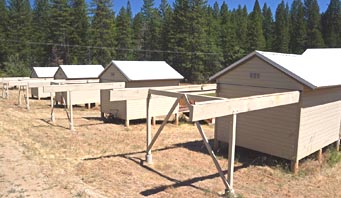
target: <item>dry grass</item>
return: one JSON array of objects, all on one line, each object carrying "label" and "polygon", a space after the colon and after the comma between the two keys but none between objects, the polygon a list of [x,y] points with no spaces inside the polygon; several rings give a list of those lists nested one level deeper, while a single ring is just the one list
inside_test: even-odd
[{"label": "dry grass", "polygon": [[[56,109],[56,124],[49,123],[49,100],[31,100],[31,109],[28,113],[23,107],[17,107],[16,91],[11,91],[11,100],[0,99],[0,138],[7,141],[0,141],[0,151],[6,151],[9,155],[0,155],[0,169],[12,170],[10,166],[16,166],[18,170],[12,174],[0,172],[0,197],[15,197],[31,195],[39,195],[47,197],[141,197],[145,196],[156,197],[219,197],[224,187],[195,127],[190,124],[183,124],[178,127],[172,124],[167,125],[156,144],[153,153],[154,164],[149,166],[143,163],[145,155],[145,124],[141,123],[134,124],[128,129],[122,125],[102,122],[99,118],[100,113],[97,108],[89,110],[79,107],[74,110],[76,132],[69,131],[66,116],[62,109]],[[236,164],[235,181],[234,187],[239,197],[341,197],[339,186],[341,182],[341,164],[339,163],[332,167],[321,164],[314,160],[306,160],[301,167],[301,174],[293,175],[285,170],[285,162],[279,166],[262,159],[269,156],[255,156],[247,151],[238,149],[238,160]],[[209,126],[203,126],[209,138],[213,139],[213,128]],[[223,168],[227,167],[227,160],[222,157],[218,157]],[[33,179],[23,181],[20,186],[14,184],[19,180],[26,177]],[[17,156],[15,161],[10,161],[11,155]]]}]

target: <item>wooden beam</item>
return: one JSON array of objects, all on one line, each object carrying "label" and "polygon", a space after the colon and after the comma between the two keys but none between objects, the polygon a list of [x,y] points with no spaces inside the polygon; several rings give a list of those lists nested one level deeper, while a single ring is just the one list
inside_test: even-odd
[{"label": "wooden beam", "polygon": [[232,115],[234,111],[238,111],[240,113],[258,110],[268,108],[285,105],[293,104],[299,102],[299,96],[300,94],[297,90],[292,92],[288,92],[272,94],[256,96],[240,98],[220,100],[211,101],[198,103],[189,107],[191,113],[190,116],[190,121],[194,122],[195,121],[203,120],[211,118],[220,117],[228,115]]},{"label": "wooden beam", "polygon": [[184,94],[171,91],[158,90],[150,89],[149,92],[150,94],[157,95],[165,96],[169,97],[178,98],[183,96]]},{"label": "wooden beam", "polygon": [[43,88],[43,92],[47,93],[54,92],[58,92],[77,91],[83,91],[98,90],[111,89],[120,88],[124,88],[125,84],[124,82],[115,82],[113,83],[96,83],[78,84],[72,84],[56,85],[44,86]]},{"label": "wooden beam", "polygon": [[227,180],[226,179],[222,169],[210,145],[209,144],[208,140],[199,122],[195,122],[195,123],[200,134],[202,138],[207,150],[213,161],[219,174],[221,179],[222,179],[223,183],[224,184],[226,189],[231,189],[231,188]]},{"label": "wooden beam", "polygon": [[151,128],[151,119],[150,106],[151,94],[148,94],[147,96],[147,100],[146,102],[147,106],[146,113],[147,111],[146,119],[147,117],[146,124],[147,132],[146,141],[147,145],[146,146],[146,161],[148,164],[152,164],[152,158],[151,149],[148,150],[148,148],[150,144],[152,139]]}]

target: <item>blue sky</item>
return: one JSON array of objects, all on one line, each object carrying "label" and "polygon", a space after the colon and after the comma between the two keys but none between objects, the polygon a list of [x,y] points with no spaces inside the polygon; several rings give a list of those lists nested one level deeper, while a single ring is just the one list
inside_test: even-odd
[{"label": "blue sky", "polygon": [[[246,5],[248,10],[249,11],[253,9],[253,7],[255,0],[225,0],[227,3],[230,9],[236,8],[239,4],[242,5]],[[259,0],[259,2],[261,6],[262,7],[265,2],[270,6],[273,12],[274,13],[278,4],[282,1],[280,0]],[[143,3],[143,0],[130,0],[133,12],[133,14],[139,12]],[[119,9],[123,6],[125,7],[127,3],[127,0],[113,0],[115,13],[118,13]],[[320,7],[320,11],[323,12],[325,11],[329,3],[329,0],[318,0],[319,5]],[[155,0],[155,7],[159,6],[161,0]],[[213,5],[216,0],[208,0],[209,4]],[[173,5],[174,0],[168,0],[171,6],[172,5]],[[285,2],[288,2],[290,7],[292,0],[285,0]],[[220,6],[224,0],[217,0]]]}]

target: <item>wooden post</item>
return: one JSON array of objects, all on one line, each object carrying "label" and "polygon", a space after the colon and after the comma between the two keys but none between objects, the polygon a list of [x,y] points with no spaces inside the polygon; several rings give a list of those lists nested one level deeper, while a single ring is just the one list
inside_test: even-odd
[{"label": "wooden post", "polygon": [[299,161],[297,160],[292,160],[291,163],[291,169],[294,174],[297,174],[299,169]]},{"label": "wooden post", "polygon": [[105,117],[104,112],[103,113],[102,111],[100,115],[102,120],[104,120]]},{"label": "wooden post", "polygon": [[[70,101],[69,96],[70,98],[70,91],[65,92],[67,93],[67,97],[66,104],[63,104],[68,106],[66,106],[69,110],[70,106],[69,101]],[[61,92],[61,94],[62,94],[62,93]]]},{"label": "wooden post", "polygon": [[336,141],[335,144],[336,148],[336,151],[340,151],[340,139]]},{"label": "wooden post", "polygon": [[68,103],[70,110],[70,130],[74,131],[75,129],[74,130],[73,116],[73,112],[72,99],[72,95],[70,91],[68,91],[68,96],[69,98]]},{"label": "wooden post", "polygon": [[178,126],[179,124],[179,113],[175,113],[175,125]]},{"label": "wooden post", "polygon": [[147,110],[146,108],[147,116],[146,114],[147,121],[146,119],[147,134],[146,141],[147,139],[147,143],[146,147],[147,145],[146,161],[148,164],[152,164],[152,156],[151,149],[148,149],[150,145],[151,141],[151,122],[150,107],[150,103],[151,95],[152,94],[148,93],[146,104],[147,104]]},{"label": "wooden post", "polygon": [[88,109],[91,109],[91,103],[88,103]]},{"label": "wooden post", "polygon": [[125,121],[125,126],[128,127],[129,127],[130,123],[130,120],[127,118]]},{"label": "wooden post", "polygon": [[18,104],[21,105],[21,86],[17,87],[19,88],[18,100]]},{"label": "wooden post", "polygon": [[236,133],[237,127],[237,113],[236,110],[233,114],[233,126],[232,130],[230,134],[229,141],[228,161],[228,182],[230,186],[230,189],[225,189],[229,191],[228,192],[233,194],[233,178],[234,168],[235,150]]},{"label": "wooden post", "polygon": [[30,110],[29,97],[29,85],[26,85],[26,104],[27,110]]},{"label": "wooden post", "polygon": [[317,156],[316,156],[318,161],[321,163],[322,161],[322,157],[323,157],[322,153],[322,149],[319,149],[317,152]]},{"label": "wooden post", "polygon": [[156,124],[156,117],[154,115],[152,118],[152,125],[155,126]]},{"label": "wooden post", "polygon": [[50,92],[50,101],[51,105],[50,103],[51,107],[51,120],[54,124],[55,121],[54,108],[54,93],[52,92]]}]

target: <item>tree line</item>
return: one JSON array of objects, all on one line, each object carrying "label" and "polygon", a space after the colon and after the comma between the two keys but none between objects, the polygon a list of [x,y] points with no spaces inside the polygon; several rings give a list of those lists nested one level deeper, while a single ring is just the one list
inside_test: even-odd
[{"label": "tree line", "polygon": [[35,0],[32,7],[29,0],[0,0],[0,70],[8,75],[27,75],[31,66],[53,66],[61,64],[101,64],[105,66],[112,60],[165,60],[183,75],[190,82],[204,82],[213,74],[254,50],[261,50],[288,53],[301,53],[308,48],[341,47],[341,0],[330,0],[327,10],[321,14],[317,0],[294,0],[290,6],[283,1],[279,3],[274,13],[266,3],[262,6],[255,0],[253,10],[248,11],[245,5],[240,5],[236,8],[230,10],[227,3],[209,5],[206,0],[175,0],[174,4],[170,5],[167,0],[162,0],[159,7],[155,7],[154,0],[144,0],[141,10],[133,16],[130,1],[115,14],[112,0],[93,0],[88,6],[85,0]]}]

